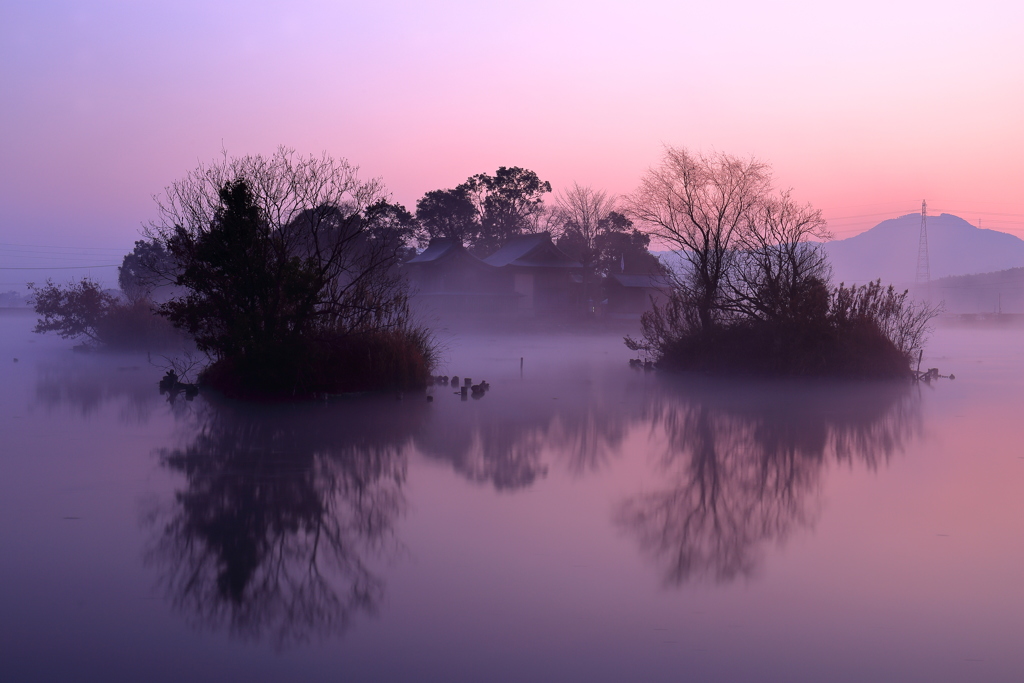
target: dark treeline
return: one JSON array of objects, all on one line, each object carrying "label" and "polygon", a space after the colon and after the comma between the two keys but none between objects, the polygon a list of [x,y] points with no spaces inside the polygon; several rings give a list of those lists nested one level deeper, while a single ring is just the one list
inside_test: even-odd
[{"label": "dark treeline", "polygon": [[660,264],[649,252],[650,238],[638,230],[606,192],[576,184],[555,196],[552,206],[544,205],[544,195],[552,191],[550,183],[541,180],[534,171],[518,167],[500,167],[494,175],[476,174],[453,189],[441,189],[428,192],[417,202],[415,216],[400,206],[391,206],[394,213],[403,216],[418,245],[423,248],[433,239],[453,239],[467,246],[478,257],[488,257],[512,238],[524,234],[546,231],[553,235],[559,248],[578,261],[587,271],[602,274],[621,269],[624,260],[628,261],[629,270],[660,271]]},{"label": "dark treeline", "polygon": [[37,330],[85,340],[86,345],[151,349],[176,340],[172,326],[210,360],[199,376],[200,382],[235,396],[295,397],[326,393],[423,387],[435,358],[429,330],[414,323],[402,264],[435,239],[455,240],[482,258],[514,238],[539,231],[553,232],[559,247],[582,264],[585,299],[593,299],[598,279],[612,270],[630,268],[660,273],[661,265],[648,252],[649,239],[601,193],[576,186],[547,208],[542,200],[552,187],[527,168],[506,167],[472,176],[455,188],[429,191],[417,203],[415,214],[390,200],[379,180],[360,180],[355,167],[327,156],[302,158],[282,148],[275,155],[233,158],[198,168],[167,188],[158,201],[158,216],[119,268],[120,295],[103,291],[89,279],[62,287],[49,282],[35,292],[35,306],[41,317]]},{"label": "dark treeline", "polygon": [[[171,325],[210,358],[200,381],[232,396],[290,397],[366,390],[423,388],[435,359],[430,330],[414,321],[407,270],[424,266],[416,252],[438,240],[468,249],[465,267],[488,273],[477,285],[449,285],[463,275],[439,267],[424,277],[436,286],[428,295],[455,308],[474,301],[490,315],[521,318],[543,313],[568,321],[594,317],[603,311],[640,316],[641,334],[625,341],[666,369],[794,375],[907,376],[935,311],[878,282],[864,287],[834,286],[821,241],[831,238],[820,212],[773,188],[769,166],[757,161],[667,148],[662,164],[648,171],[637,190],[619,202],[602,191],[574,185],[544,204],[552,185],[527,168],[505,167],[471,176],[454,188],[427,191],[412,212],[391,200],[379,180],[361,180],[354,165],[327,156],[302,158],[283,148],[272,155],[235,158],[200,167],[167,188],[158,202],[158,216],[119,269],[120,297],[87,280],[61,287],[49,282],[34,292],[40,332],[53,331],[100,346],[150,348],[175,340]],[[546,240],[549,261],[501,261],[534,233]],[[652,238],[673,249],[682,266],[672,273],[649,252]],[[492,266],[472,258],[497,257]]]}]

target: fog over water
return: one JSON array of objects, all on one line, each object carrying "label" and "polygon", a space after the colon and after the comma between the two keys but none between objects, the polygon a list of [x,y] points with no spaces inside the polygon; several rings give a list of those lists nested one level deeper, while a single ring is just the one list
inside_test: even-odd
[{"label": "fog over water", "polygon": [[1024,387],[1024,328],[939,327],[923,363],[957,377],[929,384],[728,380],[671,376],[631,369],[619,334],[443,334],[443,373],[491,383],[484,398],[463,400],[451,387],[431,386],[432,403],[419,394],[369,396],[278,406],[161,397],[155,386],[163,370],[142,354],[74,354],[66,341],[30,333],[35,318],[28,312],[0,311],[2,473],[0,480],[0,680],[440,680],[1017,681],[1024,675],[1024,433],[1019,400]]}]

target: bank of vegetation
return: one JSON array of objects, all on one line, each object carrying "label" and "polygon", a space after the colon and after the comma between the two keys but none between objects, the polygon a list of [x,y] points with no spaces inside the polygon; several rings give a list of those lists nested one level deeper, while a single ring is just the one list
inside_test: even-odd
[{"label": "bank of vegetation", "polygon": [[794,200],[789,192],[774,190],[769,166],[755,160],[744,160],[723,154],[702,155],[668,147],[661,164],[646,173],[638,190],[626,199],[629,212],[651,236],[672,247],[682,264],[668,301],[642,315],[640,337],[626,337],[627,347],[650,355],[659,367],[675,370],[781,375],[871,377],[909,377],[936,308],[909,300],[908,294],[877,282],[861,286],[832,285],[830,268],[821,243],[831,238],[821,212]]}]

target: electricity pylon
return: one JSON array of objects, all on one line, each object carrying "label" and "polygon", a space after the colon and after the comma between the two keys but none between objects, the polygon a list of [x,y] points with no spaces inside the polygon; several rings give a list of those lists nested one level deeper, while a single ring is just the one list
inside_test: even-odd
[{"label": "electricity pylon", "polygon": [[917,261],[916,282],[918,285],[930,283],[930,267],[928,247],[927,228],[927,206],[926,201],[922,201],[921,222],[918,256]]}]

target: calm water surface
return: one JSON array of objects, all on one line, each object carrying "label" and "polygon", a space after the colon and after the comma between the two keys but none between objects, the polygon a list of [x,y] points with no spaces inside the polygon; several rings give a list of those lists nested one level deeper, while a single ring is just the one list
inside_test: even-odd
[{"label": "calm water surface", "polygon": [[66,342],[31,334],[32,317],[6,312],[0,319],[0,681],[408,680],[413,681],[677,681],[1021,681],[1024,669],[1024,329],[939,329],[925,362],[958,376],[929,386],[671,379],[628,369],[628,352],[616,336],[445,336],[446,372],[492,383],[486,398],[466,401],[438,386],[431,404],[419,395],[276,407],[165,399],[155,389],[161,370],[140,357],[72,354]]}]

